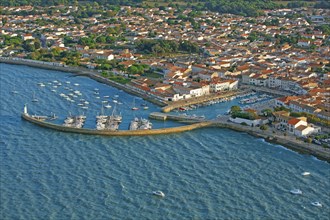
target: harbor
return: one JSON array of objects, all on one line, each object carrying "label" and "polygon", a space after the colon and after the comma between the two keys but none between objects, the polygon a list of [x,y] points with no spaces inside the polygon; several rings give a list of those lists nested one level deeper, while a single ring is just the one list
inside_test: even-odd
[{"label": "harbor", "polygon": [[[147,99],[136,98],[127,93],[122,90],[113,89],[105,85],[99,86],[89,86],[85,88],[85,82],[86,78],[79,76],[71,78],[69,74],[65,80],[55,79],[34,82],[36,87],[31,96],[33,101],[29,106],[34,114],[39,115],[39,117],[33,117],[30,121],[42,126],[58,130],[67,132],[113,136],[135,136],[159,134],[167,134],[192,130],[204,127],[222,127],[245,132],[253,135],[257,137],[263,137],[268,141],[275,141],[273,134],[263,135],[263,131],[254,131],[249,127],[242,128],[238,126],[216,122],[217,118],[227,114],[231,105],[240,105],[243,109],[253,107],[260,110],[273,102],[274,97],[249,90],[228,92],[223,94],[216,94],[189,100],[183,100],[170,104],[162,109],[147,102]],[[305,144],[295,140],[291,140],[291,142],[281,141],[285,137],[278,137],[275,142],[291,148],[295,145],[294,150],[299,152],[311,154],[328,161],[327,156],[322,156],[317,149],[313,149],[306,147],[300,147]],[[49,94],[49,98],[54,97],[52,100],[57,100],[63,107],[61,111],[56,113],[56,117],[44,117],[45,113],[52,112],[54,107],[53,104],[41,106],[44,102],[42,97],[45,92]],[[113,114],[115,109],[115,115],[122,117],[122,120],[114,120]],[[164,114],[159,112],[167,112],[171,111],[173,114]],[[254,103],[247,100],[257,100]],[[15,92],[15,96],[20,95]],[[39,100],[34,103],[34,99]],[[63,114],[68,116],[63,118]],[[131,106],[133,102],[135,106]]]}]

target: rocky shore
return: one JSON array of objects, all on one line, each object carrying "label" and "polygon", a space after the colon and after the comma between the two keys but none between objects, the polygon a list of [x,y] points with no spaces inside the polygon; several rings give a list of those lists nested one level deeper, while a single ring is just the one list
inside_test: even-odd
[{"label": "rocky shore", "polygon": [[290,135],[286,136],[279,132],[275,132],[274,134],[272,130],[262,130],[258,127],[253,127],[236,124],[227,121],[225,116],[214,122],[213,126],[218,127],[225,128],[241,132],[244,132],[259,138],[263,138],[266,141],[272,143],[281,145],[287,148],[303,154],[307,154],[312,155],[321,160],[326,161],[330,163],[330,148],[326,148],[312,143],[307,143],[297,139]]}]

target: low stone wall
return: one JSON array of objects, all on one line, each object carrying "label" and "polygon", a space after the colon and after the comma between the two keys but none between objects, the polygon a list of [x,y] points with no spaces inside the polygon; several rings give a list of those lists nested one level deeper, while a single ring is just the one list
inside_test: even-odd
[{"label": "low stone wall", "polygon": [[40,126],[60,131],[65,132],[84,134],[93,135],[116,136],[136,136],[155,135],[175,133],[183,132],[205,127],[209,126],[213,123],[209,122],[203,122],[177,127],[163,128],[159,129],[143,130],[122,130],[116,131],[102,130],[98,130],[79,128],[67,127],[35,119],[28,115],[24,114],[22,114],[22,118],[30,122]]}]

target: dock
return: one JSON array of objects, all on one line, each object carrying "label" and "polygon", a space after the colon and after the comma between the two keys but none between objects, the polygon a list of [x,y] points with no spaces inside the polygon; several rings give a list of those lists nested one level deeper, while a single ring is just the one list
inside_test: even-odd
[{"label": "dock", "polygon": [[150,112],[149,118],[157,120],[163,120],[161,121],[169,120],[182,122],[187,123],[208,122],[208,120],[205,120],[205,119],[190,115],[183,114],[179,115],[169,114],[157,112],[152,112],[151,114]]}]

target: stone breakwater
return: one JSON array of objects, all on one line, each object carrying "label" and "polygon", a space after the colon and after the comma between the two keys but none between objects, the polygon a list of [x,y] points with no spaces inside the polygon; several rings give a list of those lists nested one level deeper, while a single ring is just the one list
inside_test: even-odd
[{"label": "stone breakwater", "polygon": [[34,118],[27,114],[22,113],[22,118],[28,121],[37,125],[55,130],[64,132],[84,134],[91,135],[116,136],[137,136],[154,135],[167,134],[176,133],[193,130],[196,129],[210,126],[213,123],[209,122],[201,122],[189,125],[167,128],[156,129],[146,130],[121,130],[117,131],[99,130],[88,129],[67,127],[39,120]]}]

